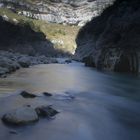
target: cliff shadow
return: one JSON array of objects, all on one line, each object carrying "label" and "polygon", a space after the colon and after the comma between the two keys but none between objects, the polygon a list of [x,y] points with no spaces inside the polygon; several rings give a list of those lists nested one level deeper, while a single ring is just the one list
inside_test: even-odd
[{"label": "cliff shadow", "polygon": [[17,52],[30,55],[37,55],[35,54],[50,56],[50,57],[54,57],[61,56],[70,55],[69,53],[62,51],[64,50],[59,50],[55,49],[53,44],[50,40],[46,38],[46,35],[38,30],[37,31],[33,29],[29,23],[16,23],[12,22],[9,20],[4,20],[3,17],[0,17],[0,50],[4,50],[8,51]]}]

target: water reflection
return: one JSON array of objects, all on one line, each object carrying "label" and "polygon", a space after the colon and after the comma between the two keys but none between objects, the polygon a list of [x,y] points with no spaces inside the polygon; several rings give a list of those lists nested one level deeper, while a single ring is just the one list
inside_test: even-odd
[{"label": "water reflection", "polygon": [[113,74],[107,73],[102,73],[92,69],[93,68],[87,68],[82,65],[84,64],[80,64],[75,63],[68,65],[58,64],[42,65],[34,66],[28,69],[22,69],[4,79],[0,79],[0,93],[4,93],[12,91],[21,89],[25,89],[32,92],[38,92],[49,91],[47,92],[62,91],[72,90],[83,91],[100,91],[104,92],[108,94],[114,94],[120,96],[129,96],[136,99],[140,99],[140,83],[140,78],[138,77],[133,76],[129,75],[124,75],[112,73]]}]

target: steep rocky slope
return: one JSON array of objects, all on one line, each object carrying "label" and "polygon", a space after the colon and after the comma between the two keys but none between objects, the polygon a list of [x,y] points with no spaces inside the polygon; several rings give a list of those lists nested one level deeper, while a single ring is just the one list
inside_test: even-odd
[{"label": "steep rocky slope", "polygon": [[[11,22],[15,24],[22,24],[20,25],[28,24],[31,28],[33,30],[37,32],[39,32],[43,34],[44,36],[44,38],[46,38],[51,41],[52,44],[55,49],[70,53],[74,53],[74,52],[76,48],[75,38],[78,32],[79,28],[80,27],[74,26],[64,25],[53,23],[46,23],[45,21],[28,18],[24,16],[20,15],[19,15],[11,10],[6,8],[0,8],[0,14],[7,22]],[[6,35],[5,38],[6,40]],[[24,37],[23,38],[24,40]]]},{"label": "steep rocky slope", "polygon": [[129,72],[136,73],[140,72],[140,40],[139,42],[140,34],[140,1],[138,0],[129,0],[125,1],[121,0],[116,0],[116,1],[113,6],[108,7],[110,8],[105,9],[103,13],[99,16],[95,18],[90,22],[85,25],[80,31],[78,35],[76,40],[78,47],[76,51],[76,55],[80,58],[85,60],[86,61],[86,65],[97,67],[99,69],[107,69],[120,72]]},{"label": "steep rocky slope", "polygon": [[91,18],[97,16],[100,12],[100,11],[106,7],[106,5],[111,4],[113,0],[39,0],[15,0],[0,0],[1,6],[2,7],[6,7],[13,10],[19,14],[23,14],[24,15],[32,18],[41,19],[49,22],[58,23],[68,24],[73,25],[77,25],[81,26],[85,24],[86,22],[91,20]]},{"label": "steep rocky slope", "polygon": [[20,24],[22,23],[12,23],[14,22],[4,20],[3,17],[0,17],[0,49],[3,50],[10,50],[10,51],[23,53],[31,55],[41,54],[53,56],[53,55],[57,54],[57,50],[54,49],[53,45],[46,37],[43,33],[38,30],[37,31],[33,30],[30,24],[28,23]]}]

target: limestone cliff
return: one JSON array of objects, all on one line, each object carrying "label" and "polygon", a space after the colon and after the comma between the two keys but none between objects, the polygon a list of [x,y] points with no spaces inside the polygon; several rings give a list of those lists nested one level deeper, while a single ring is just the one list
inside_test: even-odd
[{"label": "limestone cliff", "polygon": [[88,65],[96,67],[99,69],[107,69],[120,72],[129,72],[136,73],[140,72],[140,39],[139,41],[140,35],[140,1],[138,0],[129,0],[125,1],[121,0],[116,0],[114,4],[103,11],[103,13],[99,16],[95,18],[90,22],[85,25],[80,31],[78,35],[76,40],[78,47],[76,51],[76,55],[80,58],[84,58],[84,61],[86,61],[86,65]]},{"label": "limestone cliff", "polygon": [[58,23],[65,24],[76,25],[83,26],[86,22],[91,20],[92,17],[96,17],[107,5],[112,4],[112,2],[115,0],[39,0],[41,1],[35,0],[0,0],[0,6],[2,7],[6,7],[13,10],[19,14],[21,14],[31,18],[39,19],[44,20],[48,22]]},{"label": "limestone cliff", "polygon": [[[14,22],[15,23],[31,23],[30,25],[33,30],[39,29],[39,31],[43,33],[46,37],[48,39],[51,41],[55,49],[72,54],[74,54],[76,48],[75,37],[76,37],[80,27],[77,26],[83,26],[86,22],[91,20],[92,17],[95,17],[100,14],[101,11],[107,6],[111,4],[113,0],[0,0],[0,14],[5,20],[9,21],[9,20]],[[27,47],[17,47],[17,50],[19,48],[25,50],[22,48],[33,48],[29,46],[37,46],[37,48],[44,46],[44,49],[46,45],[43,43],[38,44],[34,42],[34,45],[27,45],[25,42],[21,45]],[[22,40],[24,40],[25,35]],[[18,45],[14,45],[12,46],[17,46]],[[8,48],[10,48],[9,45]],[[5,38],[6,40],[6,35]],[[15,39],[17,38],[16,36]],[[28,49],[31,50],[33,49]],[[45,50],[44,53],[46,52]],[[12,45],[12,41],[11,44]]]}]

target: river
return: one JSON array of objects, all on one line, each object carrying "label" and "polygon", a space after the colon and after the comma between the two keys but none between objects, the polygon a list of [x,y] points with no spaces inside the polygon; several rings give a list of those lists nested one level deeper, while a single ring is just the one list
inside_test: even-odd
[{"label": "river", "polygon": [[[49,104],[53,104],[60,112],[54,120],[49,120],[43,119],[36,123],[35,124],[17,128],[13,128],[5,126],[1,121],[0,124],[0,140],[140,140],[140,77],[136,76],[128,75],[106,72],[100,72],[92,68],[85,67],[82,63],[77,63],[75,62],[70,64],[55,64],[41,65],[33,66],[29,68],[21,69],[5,78],[0,80],[0,114],[1,116],[7,107],[7,111],[18,106],[24,105],[29,102],[34,102],[34,104],[41,104],[42,102],[46,102]],[[20,90],[26,90],[32,92],[41,96],[40,99],[33,100],[27,99],[23,101],[19,97],[15,99],[10,93],[16,94]],[[42,99],[47,97],[42,97],[40,93],[46,91],[54,94],[56,98]],[[65,98],[57,98],[62,97],[64,93],[69,93],[76,98],[72,100],[65,100]],[[19,133],[17,134],[12,134],[8,132],[13,129]]]}]

